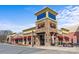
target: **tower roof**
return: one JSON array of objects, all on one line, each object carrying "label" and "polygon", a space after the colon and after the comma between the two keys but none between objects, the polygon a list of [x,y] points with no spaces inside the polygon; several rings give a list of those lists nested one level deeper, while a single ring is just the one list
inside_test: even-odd
[{"label": "tower roof", "polygon": [[42,10],[34,14],[37,16],[40,15],[40,14],[48,11],[53,14],[55,15],[59,14],[58,13],[47,7]]}]

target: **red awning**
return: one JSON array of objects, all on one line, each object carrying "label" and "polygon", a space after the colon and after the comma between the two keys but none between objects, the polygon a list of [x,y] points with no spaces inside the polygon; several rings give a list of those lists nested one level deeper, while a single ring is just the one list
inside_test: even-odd
[{"label": "red awning", "polygon": [[24,39],[28,38],[26,37],[28,36],[24,36]]},{"label": "red awning", "polygon": [[59,41],[62,41],[63,40],[63,36],[61,35],[58,36]]},{"label": "red awning", "polygon": [[57,37],[59,38],[63,38],[63,36],[61,35],[59,36]]},{"label": "red awning", "polygon": [[21,37],[17,37],[19,38],[15,38],[15,40],[22,40],[24,38]]},{"label": "red awning", "polygon": [[64,39],[67,41],[69,41],[69,37],[65,36],[64,35]]},{"label": "red awning", "polygon": [[28,36],[28,38],[31,38],[31,36]]}]

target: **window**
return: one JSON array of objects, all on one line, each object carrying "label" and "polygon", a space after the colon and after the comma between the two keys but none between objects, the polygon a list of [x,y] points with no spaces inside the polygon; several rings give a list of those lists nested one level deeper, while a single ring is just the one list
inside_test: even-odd
[{"label": "window", "polygon": [[56,28],[56,24],[52,23],[50,23],[50,27],[52,28]]},{"label": "window", "polygon": [[48,13],[49,18],[51,18],[55,20],[56,20],[56,16],[52,14],[49,12]]},{"label": "window", "polygon": [[31,36],[28,36],[28,41],[30,45],[31,43]]},{"label": "window", "polygon": [[41,23],[37,25],[38,29],[43,28],[45,25],[45,23]]},{"label": "window", "polygon": [[46,17],[46,13],[43,13],[37,16],[37,20],[41,19],[45,17]]},{"label": "window", "polygon": [[17,40],[20,42],[22,42],[22,39]]}]

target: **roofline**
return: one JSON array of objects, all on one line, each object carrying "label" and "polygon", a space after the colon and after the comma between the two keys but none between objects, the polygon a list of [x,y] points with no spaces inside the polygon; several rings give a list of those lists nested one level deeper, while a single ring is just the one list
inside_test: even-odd
[{"label": "roofline", "polygon": [[37,20],[36,23],[40,22],[47,19],[48,20],[50,20],[56,23],[58,22],[56,20],[52,20],[49,18],[48,18],[41,20]]},{"label": "roofline", "polygon": [[23,32],[26,31],[37,28],[35,27],[30,27],[32,28],[24,29]]},{"label": "roofline", "polygon": [[65,28],[64,28],[60,28],[65,30],[68,31],[70,30]]},{"label": "roofline", "polygon": [[[52,12],[54,15],[57,15],[58,13],[51,9],[47,7],[41,10],[34,14],[37,16],[42,13],[48,11]],[[41,13],[40,14],[40,12],[41,12]]]}]

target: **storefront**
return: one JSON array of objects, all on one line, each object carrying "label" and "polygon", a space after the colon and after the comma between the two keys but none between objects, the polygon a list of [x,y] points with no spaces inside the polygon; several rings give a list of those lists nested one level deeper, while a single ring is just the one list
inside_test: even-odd
[{"label": "storefront", "polygon": [[[23,30],[22,34],[20,34],[14,35],[14,39],[12,38],[10,38],[10,41],[8,37],[7,41],[14,42],[16,44],[24,45],[35,46],[54,46],[61,45],[62,47],[63,44],[67,44],[71,42],[70,37],[67,36],[69,32],[69,30],[64,28],[61,28],[61,32],[60,30],[61,34],[59,32],[58,34],[57,22],[56,17],[58,13],[54,11],[47,7],[43,9],[44,10],[39,11],[36,13],[35,14],[37,18],[36,22],[35,23],[36,26],[31,28],[25,29]],[[14,41],[11,41],[12,40]]]}]

